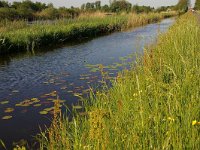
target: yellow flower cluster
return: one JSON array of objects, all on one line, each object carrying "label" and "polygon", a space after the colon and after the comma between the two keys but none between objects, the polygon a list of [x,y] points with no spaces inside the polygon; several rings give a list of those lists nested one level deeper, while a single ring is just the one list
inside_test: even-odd
[{"label": "yellow flower cluster", "polygon": [[193,127],[195,125],[200,125],[200,121],[199,123],[197,120],[196,120],[192,121],[192,123]]},{"label": "yellow flower cluster", "polygon": [[167,120],[174,122],[174,118],[170,117],[168,117]]}]

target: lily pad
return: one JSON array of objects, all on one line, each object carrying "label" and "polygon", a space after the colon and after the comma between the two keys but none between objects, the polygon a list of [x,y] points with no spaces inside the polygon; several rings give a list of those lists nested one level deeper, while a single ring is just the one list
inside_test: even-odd
[{"label": "lily pad", "polygon": [[48,114],[48,111],[40,111],[39,113],[42,115],[44,115]]},{"label": "lily pad", "polygon": [[86,64],[85,67],[87,68],[91,68],[98,67],[100,65],[98,64],[94,65],[90,64]]},{"label": "lily pad", "polygon": [[28,100],[30,99],[27,99],[15,105],[15,106],[22,107],[27,107],[39,102],[41,101],[37,98],[31,98],[33,99]]},{"label": "lily pad", "polygon": [[74,93],[74,96],[79,97],[83,95],[82,93]]},{"label": "lily pad", "polygon": [[50,96],[54,97],[57,96],[57,92],[55,91],[53,91],[50,93],[45,94],[45,96]]},{"label": "lily pad", "polygon": [[14,111],[14,108],[7,108],[3,111],[6,113],[10,113]]},{"label": "lily pad", "polygon": [[42,105],[40,104],[36,104],[32,106],[36,107],[40,107]]},{"label": "lily pad", "polygon": [[55,108],[53,107],[49,107],[51,108],[46,108],[42,111],[44,111],[48,112],[53,110]]},{"label": "lily pad", "polygon": [[61,87],[61,90],[63,90],[67,89],[67,87]]},{"label": "lily pad", "polygon": [[4,105],[9,103],[9,101],[4,101],[0,102],[0,104]]},{"label": "lily pad", "polygon": [[93,68],[89,71],[91,72],[95,72],[94,73],[100,70],[98,69],[100,68]]},{"label": "lily pad", "polygon": [[2,117],[3,120],[7,120],[12,118],[12,116],[6,116]]},{"label": "lily pad", "polygon": [[49,98],[46,100],[51,101],[57,100],[54,98]]}]

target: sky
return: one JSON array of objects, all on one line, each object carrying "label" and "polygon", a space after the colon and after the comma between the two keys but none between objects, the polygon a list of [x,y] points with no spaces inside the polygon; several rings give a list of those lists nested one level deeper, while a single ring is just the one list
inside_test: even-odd
[{"label": "sky", "polygon": [[[53,6],[59,7],[63,6],[68,7],[74,6],[75,7],[80,7],[81,5],[82,4],[88,2],[94,2],[98,0],[32,0],[33,2],[37,1],[45,3],[52,3],[55,5]],[[178,0],[126,0],[132,3],[134,6],[134,4],[150,6],[154,7],[165,6],[173,5],[177,4]],[[109,4],[109,0],[101,0],[102,5],[107,4]],[[21,0],[6,0],[10,2],[17,1],[23,1]],[[191,0],[193,5],[194,5],[195,0]]]}]

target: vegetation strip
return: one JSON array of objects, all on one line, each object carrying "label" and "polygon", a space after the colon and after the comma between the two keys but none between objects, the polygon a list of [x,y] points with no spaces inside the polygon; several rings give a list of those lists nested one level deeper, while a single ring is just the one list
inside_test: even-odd
[{"label": "vegetation strip", "polygon": [[32,50],[37,49],[41,47],[64,42],[70,40],[82,38],[87,37],[93,37],[101,34],[110,33],[114,31],[119,31],[127,28],[140,26],[161,20],[161,19],[175,15],[175,13],[151,13],[147,15],[145,14],[126,14],[109,16],[105,16],[101,14],[101,16],[91,16],[89,17],[85,16],[81,16],[77,19],[69,20],[62,20],[54,22],[50,24],[45,24],[43,25],[39,24],[28,26],[21,22],[16,22],[10,24],[14,28],[6,27],[1,28],[0,37],[0,53],[10,53],[18,51]]},{"label": "vegetation strip", "polygon": [[105,91],[98,92],[95,94],[91,92],[90,103],[85,102],[85,113],[78,115],[70,122],[65,118],[61,119],[58,104],[55,104],[54,119],[50,128],[45,133],[41,133],[38,137],[40,145],[40,149],[150,149],[200,149],[199,140],[200,142],[200,117],[199,102],[200,94],[199,90],[200,84],[200,43],[200,28],[196,18],[193,14],[188,13],[179,19],[175,25],[165,34],[160,37],[157,45],[147,50],[142,58],[138,59],[136,64],[132,70],[125,70],[117,76],[115,81],[113,81],[113,86],[110,90],[105,87]]}]

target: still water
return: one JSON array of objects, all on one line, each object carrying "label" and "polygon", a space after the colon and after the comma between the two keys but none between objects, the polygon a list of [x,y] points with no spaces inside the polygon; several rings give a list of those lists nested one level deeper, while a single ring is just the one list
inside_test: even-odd
[{"label": "still water", "polygon": [[11,56],[0,57],[0,137],[7,145],[11,145],[13,141],[18,141],[21,139],[26,139],[30,140],[32,136],[39,132],[39,126],[42,127],[50,124],[53,102],[57,94],[64,104],[71,109],[72,105],[78,105],[79,96],[87,95],[88,89],[91,87],[99,88],[101,77],[97,64],[102,64],[111,77],[124,68],[121,64],[128,62],[132,59],[131,54],[138,52],[142,53],[144,46],[155,42],[159,34],[166,31],[174,22],[174,19],[165,19],[159,23],[151,24],[146,26],[123,32],[119,32],[89,40],[84,42],[79,42],[59,48],[37,52],[33,54],[28,53]]}]

